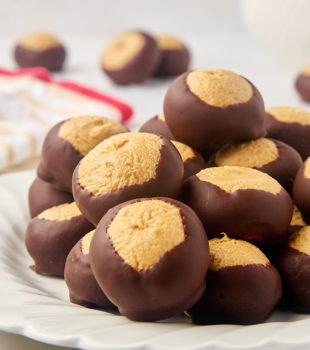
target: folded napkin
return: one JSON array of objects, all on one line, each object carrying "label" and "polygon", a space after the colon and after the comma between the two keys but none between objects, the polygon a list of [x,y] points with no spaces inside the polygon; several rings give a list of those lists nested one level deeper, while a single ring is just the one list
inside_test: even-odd
[{"label": "folded napkin", "polygon": [[70,81],[55,81],[47,70],[40,68],[35,68],[16,71],[0,70],[0,172],[6,170],[13,165],[20,163],[39,155],[44,138],[50,127],[60,121],[69,117],[85,115],[98,115],[105,116],[120,122],[125,122],[132,116],[132,110],[130,106],[114,98]]}]

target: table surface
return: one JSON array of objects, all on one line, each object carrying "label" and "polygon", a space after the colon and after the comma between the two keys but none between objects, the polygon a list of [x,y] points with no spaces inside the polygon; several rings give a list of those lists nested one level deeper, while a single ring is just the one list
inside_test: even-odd
[{"label": "table surface", "polygon": [[[294,89],[295,72],[287,71],[286,67],[269,55],[255,42],[251,36],[243,32],[238,31],[230,33],[215,33],[203,36],[183,36],[190,47],[192,55],[192,61],[191,68],[195,69],[204,68],[223,68],[235,71],[249,78],[261,91],[267,106],[280,104],[306,106],[299,99]],[[54,75],[60,79],[70,79],[85,84],[116,96],[130,103],[134,109],[134,116],[128,125],[130,129],[135,130],[147,119],[161,112],[163,99],[166,89],[172,80],[150,79],[143,84],[121,87],[113,85],[100,69],[99,63],[102,50],[107,40],[103,35],[72,35],[66,34],[63,39],[66,44],[70,46],[68,59],[64,72]],[[50,349],[58,348],[51,345],[46,345],[17,335],[13,335],[0,332],[0,349]],[[11,57],[11,48],[16,38],[8,36],[0,37],[0,67],[12,68],[16,67]],[[23,164],[14,168],[15,171],[27,168],[33,168],[36,164],[36,160],[31,163]]]}]

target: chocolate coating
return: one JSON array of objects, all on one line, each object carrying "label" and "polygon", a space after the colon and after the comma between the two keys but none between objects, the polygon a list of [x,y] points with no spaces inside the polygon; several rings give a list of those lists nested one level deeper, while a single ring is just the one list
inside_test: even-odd
[{"label": "chocolate coating", "polygon": [[105,295],[99,286],[95,279],[91,269],[89,254],[83,254],[82,249],[82,243],[80,239],[71,250],[66,260],[64,276],[69,291],[70,301],[73,303],[88,307],[94,308],[98,307],[105,308],[112,308],[114,306]]},{"label": "chocolate coating", "polygon": [[90,248],[90,259],[93,272],[97,281],[106,295],[119,309],[122,314],[133,320],[140,321],[153,321],[163,319],[177,315],[193,305],[202,295],[205,289],[205,279],[209,262],[209,253],[207,237],[199,219],[191,209],[182,203],[168,198],[156,198],[172,204],[180,208],[186,236],[185,240],[174,248],[160,257],[150,268],[140,271],[135,270],[120,257],[115,250],[112,242],[107,233],[108,228],[120,209],[129,204],[149,199],[145,198],[130,201],[121,204],[111,209],[101,220],[93,237]]},{"label": "chocolate coating", "polygon": [[140,83],[147,79],[153,73],[157,66],[161,56],[161,52],[154,38],[148,34],[144,32],[138,32],[143,35],[145,42],[143,48],[128,62],[120,69],[115,70],[107,69],[103,66],[102,67],[103,70],[109,77],[114,83],[121,85],[136,83]]},{"label": "chocolate coating", "polygon": [[298,312],[310,312],[310,256],[290,247],[288,243],[285,243],[279,250],[275,256],[274,261],[275,266],[277,267],[281,276],[283,284],[283,305]]},{"label": "chocolate coating", "polygon": [[29,209],[31,218],[32,218],[38,215],[43,211],[53,206],[60,205],[60,204],[73,202],[73,195],[67,192],[56,190],[50,183],[44,181],[37,177],[33,182],[29,189],[28,198]]},{"label": "chocolate coating", "polygon": [[297,78],[295,84],[296,89],[303,100],[307,102],[310,102],[310,77],[301,73]]},{"label": "chocolate coating", "polygon": [[42,51],[38,51],[29,49],[17,44],[14,50],[14,57],[19,67],[23,68],[36,67],[38,66],[43,67],[51,71],[59,71],[62,69],[66,54],[65,49],[62,45],[57,46],[46,49]]},{"label": "chocolate coating", "polygon": [[73,174],[72,190],[74,198],[77,203],[80,210],[87,218],[91,222],[96,226],[107,211],[116,205],[131,199],[146,197],[163,196],[177,198],[181,190],[184,173],[184,169],[182,160],[176,148],[172,145],[170,141],[164,139],[160,151],[160,158],[157,167],[155,177],[150,180],[140,184],[123,187],[114,192],[110,192],[100,195],[94,195],[89,191],[81,186],[79,182],[78,172],[79,166],[77,166]]},{"label": "chocolate coating", "polygon": [[49,132],[46,137],[43,144],[41,160],[37,170],[37,176],[44,181],[51,183],[56,189],[63,191],[72,192],[72,175],[75,168],[79,162],[84,156],[67,141],[59,136],[59,130],[61,126],[65,121],[62,121],[54,126]]},{"label": "chocolate coating", "polygon": [[230,143],[240,142],[258,138],[265,135],[264,122],[264,102],[259,92],[252,83],[253,96],[246,103],[242,103],[221,107],[212,106],[206,103],[201,100],[191,92],[186,82],[188,73],[184,73],[173,82],[168,89],[164,101],[164,112],[167,124],[176,139],[197,149],[208,149],[212,150],[217,149],[223,145]]},{"label": "chocolate coating", "polygon": [[278,271],[270,264],[266,266],[257,264],[251,265],[225,267],[217,271],[209,270],[206,280],[206,290],[202,298],[188,312],[192,318],[193,323],[200,324],[217,324],[221,323],[244,324],[253,324],[263,322],[270,314],[281,298],[282,292],[281,280]]},{"label": "chocolate coating", "polygon": [[164,137],[169,140],[173,140],[175,139],[168,127],[165,121],[162,120],[158,118],[158,114],[147,121],[140,127],[139,132],[145,132],[150,133]]},{"label": "chocolate coating", "polygon": [[296,204],[301,213],[305,220],[305,221],[309,222],[310,220],[310,178],[305,177],[305,162],[300,168],[295,178],[293,186],[293,197]]},{"label": "chocolate coating", "polygon": [[300,155],[303,160],[310,156],[310,144],[308,140],[310,136],[310,125],[303,125],[296,122],[292,123],[282,122],[273,117],[270,113],[265,113],[265,125],[267,133],[267,137],[279,140],[289,145],[295,149]]},{"label": "chocolate coating", "polygon": [[188,159],[183,163],[184,167],[184,180],[185,180],[189,177],[194,175],[200,171],[201,170],[207,167],[206,163],[203,157],[196,151],[193,152],[195,152],[195,156],[192,158]]},{"label": "chocolate coating", "polygon": [[[272,139],[277,148],[278,152],[278,158],[275,160],[264,165],[260,167],[253,167],[253,168],[266,173],[277,180],[290,194],[291,192],[293,183],[298,170],[302,165],[302,160],[299,154],[295,149],[281,141]],[[208,165],[211,166],[217,166],[215,158],[215,153],[211,158]],[[233,164],[238,166],[240,164]]]},{"label": "chocolate coating", "polygon": [[93,229],[93,226],[87,221],[83,215],[79,215],[68,220],[54,221],[34,217],[28,225],[25,240],[26,247],[35,264],[32,268],[34,272],[59,276],[63,276],[66,259],[71,249],[85,234]]},{"label": "chocolate coating", "polygon": [[237,190],[230,194],[226,192],[219,187],[208,182],[202,181],[195,175],[185,181],[182,192],[182,198],[197,214],[201,220],[209,237],[216,237],[224,231],[230,237],[253,241],[267,241],[271,242],[284,240],[287,236],[287,230],[292,216],[293,210],[292,200],[286,191],[282,188],[279,194],[275,195],[266,191],[251,189],[247,189]]},{"label": "chocolate coating", "polygon": [[188,70],[190,59],[190,54],[187,48],[186,47],[178,49],[161,49],[161,58],[157,68],[153,74],[153,76],[158,77],[167,77],[180,75]]}]

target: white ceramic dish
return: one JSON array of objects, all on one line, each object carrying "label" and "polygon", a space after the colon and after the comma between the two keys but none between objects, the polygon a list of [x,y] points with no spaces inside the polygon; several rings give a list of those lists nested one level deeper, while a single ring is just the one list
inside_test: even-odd
[{"label": "white ceramic dish", "polygon": [[223,325],[215,326],[192,326],[186,316],[155,323],[138,323],[132,322],[121,316],[115,315],[96,310],[87,309],[70,303],[64,281],[58,278],[44,277],[36,274],[27,267],[32,263],[24,247],[24,233],[28,221],[27,200],[27,190],[34,176],[34,172],[29,171],[0,176],[0,330],[24,335],[38,340],[57,345],[76,347],[87,349],[125,349],[196,350],[206,349],[210,350],[239,349],[310,349],[310,315],[300,315],[291,313],[277,312],[264,324],[249,326]]}]

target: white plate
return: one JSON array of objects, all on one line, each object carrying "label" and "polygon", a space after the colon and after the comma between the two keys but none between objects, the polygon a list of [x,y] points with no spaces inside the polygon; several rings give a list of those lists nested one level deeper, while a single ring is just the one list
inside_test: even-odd
[{"label": "white plate", "polygon": [[266,323],[252,326],[221,325],[217,326],[192,326],[185,316],[161,322],[151,323],[138,323],[130,321],[123,317],[96,310],[88,309],[70,303],[64,281],[59,278],[44,277],[36,274],[28,268],[31,263],[24,246],[24,234],[28,220],[27,201],[27,190],[34,176],[34,172],[27,171],[18,173],[0,176],[0,330],[21,334],[38,340],[57,345],[79,347],[86,349],[170,349],[188,350],[207,349],[213,350],[236,349],[280,349],[310,349],[310,316],[290,313],[276,312]]}]

